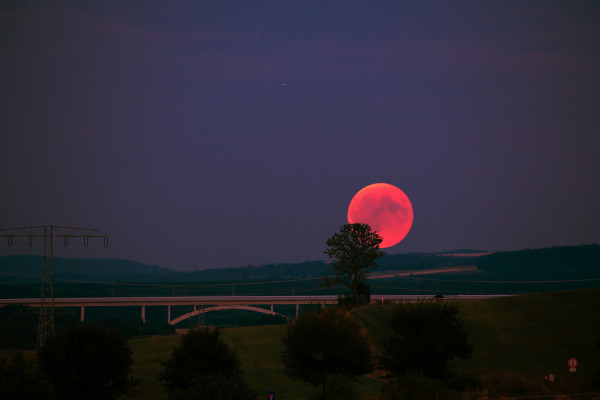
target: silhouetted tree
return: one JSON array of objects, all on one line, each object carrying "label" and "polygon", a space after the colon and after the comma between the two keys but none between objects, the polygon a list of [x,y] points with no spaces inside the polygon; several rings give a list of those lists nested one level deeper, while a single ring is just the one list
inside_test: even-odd
[{"label": "silhouetted tree", "polygon": [[164,370],[160,373],[159,378],[166,387],[171,398],[180,400],[195,399],[244,400],[257,398],[257,393],[252,390],[243,379],[240,363],[236,354],[220,339],[220,333],[218,329],[203,328],[190,330],[187,334],[182,337],[181,344],[175,348],[169,360],[164,365]]},{"label": "silhouetted tree", "polygon": [[38,316],[35,309],[27,306],[19,305],[8,305],[0,308],[0,342],[4,348],[34,349],[36,342]]},{"label": "silhouetted tree", "polygon": [[129,389],[135,386],[135,382],[131,377],[132,351],[128,344],[125,336],[120,331],[107,329],[96,325],[84,323],[76,326],[70,327],[55,336],[38,353],[38,358],[44,372],[52,384],[57,398],[62,400],[77,399],[113,399],[122,393],[127,394]]},{"label": "silhouetted tree", "polygon": [[306,313],[296,320],[294,324],[289,326],[283,339],[284,347],[282,358],[288,376],[294,379],[300,379],[314,386],[322,385],[324,400],[328,393],[327,386],[333,377],[350,379],[371,371],[370,352],[370,346],[367,337],[364,333],[359,322],[353,319],[347,312],[335,307],[330,307],[320,312]]},{"label": "silhouetted tree", "polygon": [[[595,387],[600,388],[600,371],[596,371],[594,375],[593,381],[595,386]],[[596,356],[598,356],[598,351],[600,351],[600,335],[596,340],[595,344],[596,346]]]},{"label": "silhouetted tree", "polygon": [[53,397],[51,384],[43,376],[37,364],[31,358],[26,358],[22,352],[18,351],[12,351],[9,357],[0,358],[0,399],[39,400],[52,399]]},{"label": "silhouetted tree", "polygon": [[410,372],[422,373],[432,378],[445,380],[451,376],[448,370],[448,362],[455,357],[466,358],[471,357],[472,347],[468,342],[468,336],[457,316],[458,312],[457,308],[447,303],[435,301],[436,302],[421,302],[414,304],[400,304],[393,315],[390,325],[394,333],[385,346],[386,354],[382,359],[383,365],[394,374],[404,374]]},{"label": "silhouetted tree", "polygon": [[329,288],[338,282],[350,287],[350,298],[343,299],[345,303],[366,304],[370,301],[370,293],[369,288],[365,283],[367,273],[377,267],[376,260],[383,256],[384,252],[378,249],[383,239],[367,224],[356,223],[342,225],[340,231],[327,240],[328,248],[324,251],[331,260],[335,277],[331,278],[327,277],[322,279],[322,285]]}]

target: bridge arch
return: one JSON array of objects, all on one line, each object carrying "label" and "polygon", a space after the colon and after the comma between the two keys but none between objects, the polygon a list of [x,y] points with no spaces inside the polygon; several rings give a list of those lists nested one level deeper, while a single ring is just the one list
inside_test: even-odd
[{"label": "bridge arch", "polygon": [[275,311],[253,306],[243,305],[224,305],[222,306],[215,306],[204,308],[196,309],[193,311],[182,315],[174,319],[169,321],[169,325],[174,325],[180,322],[189,318],[209,312],[213,311],[228,310],[245,310],[252,311],[274,316],[280,316],[290,321],[290,317],[280,313],[275,312]]}]

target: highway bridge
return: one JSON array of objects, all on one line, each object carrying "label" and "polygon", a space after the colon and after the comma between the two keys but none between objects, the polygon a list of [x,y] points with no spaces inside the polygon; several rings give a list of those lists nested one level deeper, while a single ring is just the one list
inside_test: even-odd
[{"label": "highway bridge", "polygon": [[[172,325],[191,317],[212,311],[236,309],[253,311],[270,315],[278,315],[286,318],[290,317],[274,311],[274,305],[296,305],[296,317],[298,317],[300,305],[313,305],[317,304],[323,306],[338,303],[338,295],[318,295],[314,296],[215,296],[153,297],[100,297],[78,298],[54,298],[54,307],[76,307],[81,309],[81,321],[84,321],[86,307],[92,307],[137,306],[141,307],[141,318],[145,322],[146,318],[145,311],[148,306],[168,306],[167,322]],[[390,303],[412,302],[428,300],[439,300],[440,296],[430,295],[371,295],[371,303],[385,302]],[[0,299],[0,307],[15,304],[37,307],[42,306],[41,298],[18,298],[16,299]],[[512,296],[510,295],[451,295],[442,297],[444,301],[453,301],[474,300],[497,297]],[[171,306],[194,306],[193,311],[171,319]],[[44,307],[52,307],[52,302],[46,298],[43,303]]]}]

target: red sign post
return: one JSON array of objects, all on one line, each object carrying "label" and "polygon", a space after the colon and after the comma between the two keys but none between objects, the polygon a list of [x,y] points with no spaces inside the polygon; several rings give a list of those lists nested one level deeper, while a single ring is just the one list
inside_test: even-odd
[{"label": "red sign post", "polygon": [[570,367],[570,372],[576,372],[576,368],[578,364],[577,360],[574,358],[570,358],[568,361],[569,369]]}]

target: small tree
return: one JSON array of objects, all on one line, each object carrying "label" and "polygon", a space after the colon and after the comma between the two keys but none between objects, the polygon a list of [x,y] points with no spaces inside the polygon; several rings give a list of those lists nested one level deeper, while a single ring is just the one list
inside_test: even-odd
[{"label": "small tree", "polygon": [[349,287],[351,299],[355,304],[364,304],[370,302],[370,294],[369,287],[365,283],[367,273],[377,267],[376,260],[383,256],[383,252],[378,249],[383,239],[367,224],[356,223],[342,225],[340,231],[327,240],[328,248],[324,251],[332,261],[335,277],[331,278],[327,277],[322,279],[322,285],[328,288],[337,283],[341,283]]},{"label": "small tree", "polygon": [[36,327],[38,316],[32,312],[32,307],[20,305],[8,305],[0,308],[0,342],[4,348],[34,349],[36,344]]},{"label": "small tree", "polygon": [[76,399],[114,399],[121,393],[127,394],[129,389],[135,386],[135,381],[130,377],[132,362],[132,351],[124,335],[119,331],[106,329],[102,327],[90,324],[81,324],[66,329],[48,342],[38,353],[38,358],[44,372],[54,387],[56,397],[63,400]]},{"label": "small tree", "polygon": [[38,400],[53,399],[52,386],[45,378],[39,369],[39,365],[35,364],[35,357],[33,360],[29,357],[26,358],[22,352],[13,350],[9,356],[0,358],[0,399]]},{"label": "small tree", "polygon": [[[593,380],[595,387],[600,388],[600,371],[596,371],[594,375],[594,379]],[[596,354],[598,357],[598,351],[600,351],[600,335],[596,340],[595,344],[596,346]]]},{"label": "small tree", "polygon": [[390,325],[395,333],[386,344],[386,355],[382,359],[383,365],[394,374],[404,374],[410,372],[422,373],[432,378],[445,380],[451,376],[448,370],[448,362],[455,357],[468,358],[472,352],[472,347],[468,342],[468,337],[457,316],[458,312],[457,308],[447,303],[437,302],[422,302],[414,304],[401,304],[394,313]]},{"label": "small tree", "polygon": [[282,358],[288,376],[294,379],[300,379],[314,386],[322,385],[324,400],[327,394],[327,385],[333,377],[350,379],[371,371],[370,352],[370,347],[367,336],[363,332],[360,323],[355,320],[346,312],[334,307],[330,307],[319,313],[314,312],[305,314],[296,320],[294,324],[289,326],[283,339],[284,347]]},{"label": "small tree", "polygon": [[211,330],[207,328],[190,330],[187,334],[182,337],[181,344],[175,348],[169,360],[164,365],[164,370],[160,373],[159,378],[166,387],[171,398],[181,400],[201,398],[225,400],[241,400],[256,399],[257,395],[244,381],[239,361],[236,354],[221,340],[219,329]]}]

